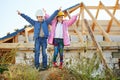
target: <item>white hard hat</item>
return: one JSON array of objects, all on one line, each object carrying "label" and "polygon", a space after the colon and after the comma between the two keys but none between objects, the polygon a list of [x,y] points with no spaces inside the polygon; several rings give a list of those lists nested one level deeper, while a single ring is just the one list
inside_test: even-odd
[{"label": "white hard hat", "polygon": [[44,12],[43,11],[39,9],[40,10],[37,10],[35,15],[36,17],[39,16],[44,16]]}]

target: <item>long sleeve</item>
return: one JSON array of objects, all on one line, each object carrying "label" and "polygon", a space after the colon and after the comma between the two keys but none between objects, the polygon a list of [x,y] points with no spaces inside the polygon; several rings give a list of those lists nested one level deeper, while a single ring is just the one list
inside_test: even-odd
[{"label": "long sleeve", "polygon": [[35,23],[35,21],[28,16],[24,14],[21,14],[22,17],[32,25],[36,24]]},{"label": "long sleeve", "polygon": [[47,14],[45,14],[45,19],[48,19],[50,16]]},{"label": "long sleeve", "polygon": [[71,18],[71,19],[67,21],[67,25],[70,26],[76,21],[77,17],[77,15],[76,15]]},{"label": "long sleeve", "polygon": [[47,24],[50,24],[55,17],[56,15],[57,17],[57,15],[59,11],[60,10],[57,10],[46,20]]}]

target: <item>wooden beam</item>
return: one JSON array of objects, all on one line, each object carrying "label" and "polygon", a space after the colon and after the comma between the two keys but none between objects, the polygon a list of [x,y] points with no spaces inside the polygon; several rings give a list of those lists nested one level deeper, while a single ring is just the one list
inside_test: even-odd
[{"label": "wooden beam", "polygon": [[92,14],[87,8],[84,4],[83,4],[86,11],[92,19],[99,29],[101,32],[102,30],[103,35],[105,38],[105,40],[110,42],[111,40],[109,37],[109,36],[102,27],[98,24],[96,19],[94,18]]},{"label": "wooden beam", "polygon": [[[68,10],[69,12],[70,13],[71,13],[77,9],[81,6],[81,5],[82,4],[78,5]],[[68,16],[68,15],[67,11],[64,11],[65,15],[65,17]]]},{"label": "wooden beam", "polygon": [[80,31],[79,32],[75,26],[74,24],[73,28],[74,26],[74,30],[77,34],[80,40],[80,42],[83,42],[84,40]]},{"label": "wooden beam", "polygon": [[80,17],[83,10],[83,7],[81,7],[79,13],[78,20],[76,22],[76,26],[78,27],[80,23]]},{"label": "wooden beam", "polygon": [[101,47],[98,43],[95,38],[95,36],[92,31],[92,30],[89,25],[86,19],[85,21],[84,19],[85,23],[85,24],[88,30],[93,41],[99,52],[97,52],[99,56],[100,57],[102,62],[103,62],[103,64],[106,68],[107,69],[111,70],[109,69],[111,68],[109,68],[105,59],[103,55],[103,52]]},{"label": "wooden beam", "polygon": [[[100,5],[101,7],[100,3],[99,3],[96,14],[95,19],[97,19],[100,9]],[[94,31],[95,27],[95,23],[93,22],[91,26],[92,27],[92,31]]]},{"label": "wooden beam", "polygon": [[85,31],[84,18],[84,7],[82,7],[82,13],[81,22],[81,26],[82,34],[84,35],[86,32]]},{"label": "wooden beam", "polygon": [[28,37],[28,31],[26,27],[25,30],[25,40],[27,44],[29,42]]},{"label": "wooden beam", "polygon": [[[78,31],[77,28],[78,27],[75,27],[74,23],[73,26],[72,26],[76,33],[77,33],[81,43],[82,42],[84,41],[82,35],[80,34],[82,33]],[[69,12],[66,13],[69,15],[69,20],[71,18]]]},{"label": "wooden beam", "polygon": [[28,27],[28,34],[31,33],[35,32],[34,31],[34,27]]},{"label": "wooden beam", "polygon": [[[120,32],[120,31],[112,31],[108,33],[110,37],[111,36],[118,36],[119,38]],[[95,30],[94,33],[96,36],[99,35],[101,35],[102,37],[103,33],[98,30]],[[69,31],[70,35],[77,35],[76,31],[74,29],[73,31]],[[82,37],[84,35],[88,35],[90,33],[86,30],[85,29],[85,34],[82,34]],[[80,33],[81,31],[82,30],[77,29],[78,30],[79,30]]]},{"label": "wooden beam", "polygon": [[15,36],[14,36],[11,43],[14,43],[15,41]]},{"label": "wooden beam", "polygon": [[[0,43],[0,49],[7,49],[20,48],[27,49],[34,48],[34,44],[32,43]],[[73,49],[78,48],[78,49],[86,47],[86,45],[87,43],[89,48],[94,47],[96,46],[92,43],[94,42],[89,42],[91,41],[88,42],[80,42],[82,43],[76,42],[71,42],[70,46],[67,46],[64,48],[69,49]],[[116,47],[119,47],[120,45],[120,43],[118,42],[107,42],[101,41],[103,42],[97,42],[99,43],[101,47],[114,47],[112,48]],[[52,45],[48,45],[48,49],[53,49],[53,46]]]},{"label": "wooden beam", "polygon": [[[109,33],[112,25],[113,19],[111,17],[111,20],[110,20],[108,25],[107,28],[106,32],[108,33],[108,31]],[[115,6],[114,10],[113,11],[113,15],[115,15],[117,8],[119,5],[119,0],[117,0]]]},{"label": "wooden beam", "polygon": [[114,19],[114,20],[119,27],[120,27],[120,23],[111,13],[104,5],[100,0],[100,2],[105,11],[109,14],[112,19]]},{"label": "wooden beam", "polygon": [[[89,9],[97,9],[99,7],[97,6],[85,6]],[[107,9],[110,9],[112,10],[116,7],[114,6],[106,6]],[[118,11],[120,8],[120,6],[118,6],[117,9]],[[101,7],[100,10],[103,9],[105,9]]]},{"label": "wooden beam", "polygon": [[15,37],[15,43],[18,43],[18,33]]},{"label": "wooden beam", "polygon": [[66,11],[68,15],[69,20],[71,17],[69,11],[68,10]]},{"label": "wooden beam", "polygon": [[70,13],[71,13],[77,9],[81,6],[81,4],[77,6],[75,6],[75,7],[70,9],[69,12]]},{"label": "wooden beam", "polygon": [[13,38],[12,36],[11,38],[7,38],[2,40],[0,40],[0,43],[3,43]]}]

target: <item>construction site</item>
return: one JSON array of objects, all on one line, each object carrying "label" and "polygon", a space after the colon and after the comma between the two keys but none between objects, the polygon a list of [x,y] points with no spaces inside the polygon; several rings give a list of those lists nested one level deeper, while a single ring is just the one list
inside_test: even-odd
[{"label": "construction site", "polygon": [[[86,4],[82,2],[71,6],[63,11],[65,14],[65,18],[66,16],[69,20],[71,18],[71,14],[77,12],[81,13],[80,14],[78,17],[77,21],[71,26],[69,27],[70,41],[70,46],[65,46],[64,51],[64,65],[68,65],[77,62],[73,59],[84,59],[82,58],[89,59],[93,59],[94,55],[99,58],[98,63],[99,61],[99,68],[97,69],[101,69],[100,65],[102,68],[110,70],[111,72],[107,71],[110,76],[112,71],[120,80],[120,35],[120,19],[116,18],[115,14],[120,12],[120,7],[119,0],[116,0],[116,2],[113,6],[105,5],[104,4],[102,1],[99,1],[99,3],[97,6],[93,6],[85,5]],[[1,38],[0,39],[0,58],[2,59],[3,56],[8,54],[11,53],[12,50],[15,50],[15,56],[12,57],[12,61],[9,61],[9,63],[14,64],[28,64],[32,65],[33,60],[34,56],[34,41],[33,37],[34,33],[34,27],[31,26],[33,25],[26,25],[21,29],[16,29],[15,32],[11,33],[7,33],[7,35]],[[47,49],[47,53],[48,57],[49,65],[51,65],[50,63],[51,61],[54,49],[55,48],[51,45],[48,45]],[[98,20],[99,15],[105,16],[99,12],[104,11],[110,18],[111,19],[102,20]],[[108,77],[104,79],[84,79],[82,78],[78,80],[109,80],[110,80]],[[48,72],[46,71],[40,74],[43,76]],[[43,80],[55,80],[53,79],[40,79]],[[98,71],[98,73],[94,73],[94,74],[98,74],[102,72]],[[54,79],[57,80],[65,80],[63,79]],[[52,68],[52,71],[57,70]],[[68,79],[71,80],[76,80],[78,79]],[[1,59],[0,62],[2,64],[3,64]],[[90,18],[86,18],[86,14],[88,17]],[[81,62],[78,63],[81,63],[80,65],[82,65],[82,63]],[[113,80],[117,80],[115,79],[110,79]],[[41,57],[40,55],[40,59],[41,61]],[[98,60],[96,58],[96,60],[94,62]],[[120,18],[120,13],[119,15]]]}]

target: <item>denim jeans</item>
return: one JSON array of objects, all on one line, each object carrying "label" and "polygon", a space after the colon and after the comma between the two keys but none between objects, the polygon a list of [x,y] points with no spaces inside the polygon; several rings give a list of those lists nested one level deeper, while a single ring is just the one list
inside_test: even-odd
[{"label": "denim jeans", "polygon": [[47,55],[46,51],[47,45],[47,38],[43,37],[39,37],[35,39],[35,53],[34,57],[35,57],[34,61],[36,69],[37,68],[39,68],[40,62],[39,64],[40,51],[40,47],[42,47],[42,65],[45,69],[47,66]]},{"label": "denim jeans", "polygon": [[59,52],[60,58],[60,62],[63,62],[63,52],[64,48],[63,39],[58,38],[54,38],[53,42],[54,46],[54,51],[53,58],[53,62],[56,62],[56,58],[57,58]]}]

